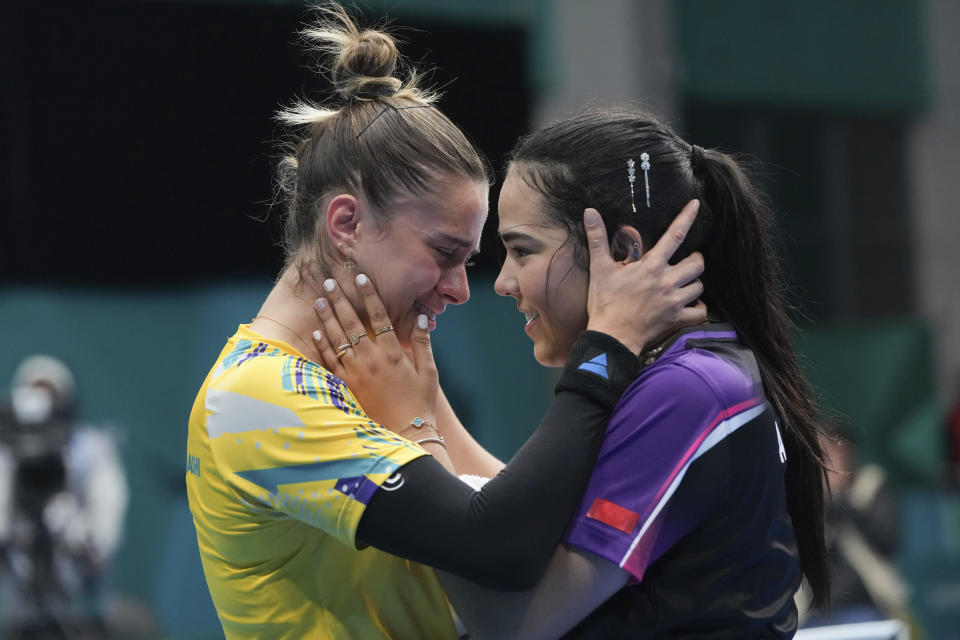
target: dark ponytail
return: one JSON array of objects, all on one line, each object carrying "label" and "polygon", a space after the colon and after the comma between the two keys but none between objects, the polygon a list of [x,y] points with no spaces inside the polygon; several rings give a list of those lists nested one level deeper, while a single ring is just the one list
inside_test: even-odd
[{"label": "dark ponytail", "polygon": [[786,482],[788,507],[796,534],[802,570],[813,594],[813,607],[823,606],[829,600],[829,582],[824,535],[824,459],[820,438],[822,419],[792,346],[791,327],[783,281],[772,244],[773,217],[765,201],[738,164],[729,155],[706,149],[695,176],[702,185],[702,200],[714,215],[714,238],[705,254],[708,274],[704,276],[705,291],[723,282],[719,296],[709,296],[708,308],[735,324],[742,340],[756,355],[766,392],[783,424],[787,459]]},{"label": "dark ponytail", "polygon": [[[653,246],[685,203],[694,197],[702,201],[697,220],[673,259],[678,261],[693,251],[702,251],[706,264],[703,299],[711,314],[733,324],[745,345],[752,349],[758,361],[765,390],[782,424],[788,458],[786,476],[788,507],[797,538],[801,568],[812,591],[814,607],[829,601],[829,583],[823,527],[825,473],[819,437],[821,420],[810,389],[801,372],[791,344],[791,327],[783,283],[772,242],[773,215],[763,196],[734,159],[724,153],[689,145],[653,115],[629,109],[591,110],[547,126],[518,142],[510,157],[510,168],[542,195],[548,217],[569,231],[576,261],[584,270],[589,266],[582,220],[584,207],[599,209],[610,237],[622,226],[631,225],[639,231],[646,247]],[[649,154],[650,168],[646,176],[636,172],[642,194],[649,179],[650,204],[641,196],[632,203],[627,181],[627,161],[645,152]]]}]

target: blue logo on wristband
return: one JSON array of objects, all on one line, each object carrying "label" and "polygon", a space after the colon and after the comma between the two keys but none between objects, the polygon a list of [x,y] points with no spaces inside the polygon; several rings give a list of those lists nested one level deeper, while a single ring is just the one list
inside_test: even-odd
[{"label": "blue logo on wristband", "polygon": [[577,369],[588,371],[604,378],[605,379],[609,379],[607,371],[607,355],[603,353],[580,365]]}]

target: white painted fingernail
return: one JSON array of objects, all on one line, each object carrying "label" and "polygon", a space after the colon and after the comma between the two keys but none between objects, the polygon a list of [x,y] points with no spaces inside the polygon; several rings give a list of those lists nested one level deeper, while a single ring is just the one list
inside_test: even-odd
[{"label": "white painted fingernail", "polygon": [[319,298],[315,301],[315,305],[318,310],[322,311],[327,308],[327,303],[325,299],[323,298]]},{"label": "white painted fingernail", "polygon": [[335,289],[336,283],[334,279],[328,279],[324,281],[323,285],[326,291],[331,292]]},{"label": "white painted fingernail", "polygon": [[313,339],[318,342],[322,340],[322,335],[320,331],[318,330],[314,330],[312,336],[313,334]]},{"label": "white painted fingernail", "polygon": [[367,284],[368,280],[367,276],[364,274],[358,274],[356,277],[356,282],[358,286],[363,286]]},{"label": "white painted fingernail", "polygon": [[428,330],[428,318],[426,314],[420,314],[417,319],[418,327],[422,330]]}]

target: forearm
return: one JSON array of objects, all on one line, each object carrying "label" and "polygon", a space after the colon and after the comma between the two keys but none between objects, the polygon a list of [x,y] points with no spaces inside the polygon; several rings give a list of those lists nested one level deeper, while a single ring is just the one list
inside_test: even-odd
[{"label": "forearm", "polygon": [[425,448],[440,465],[450,474],[455,475],[459,475],[458,471],[447,451],[442,445],[435,443],[424,443],[420,445]]},{"label": "forearm", "polygon": [[571,392],[560,392],[540,427],[508,465],[477,492],[444,471],[430,458],[418,458],[400,470],[404,482],[395,491],[377,491],[370,500],[357,532],[357,538],[387,552],[460,575],[493,588],[514,590],[531,587],[545,567],[569,517],[580,498],[601,443],[608,413],[589,399]]},{"label": "forearm", "polygon": [[530,624],[532,618],[537,618],[536,609],[541,608],[535,606],[540,585],[550,574],[553,560],[543,577],[536,587],[522,591],[506,592],[488,588],[466,579],[444,571],[437,571],[436,574],[453,608],[468,631],[471,639],[480,640],[515,638],[523,638],[530,640],[536,638],[537,623]]},{"label": "forearm", "polygon": [[489,478],[494,476],[504,467],[504,463],[485,450],[472,436],[459,420],[446,397],[441,391],[440,403],[438,415],[438,427],[447,442],[447,452],[458,474],[470,474]]},{"label": "forearm", "polygon": [[549,639],[557,638],[572,628],[598,606],[626,584],[629,575],[614,564],[592,554],[561,545],[554,552],[545,573],[534,588],[519,592],[505,592],[492,590],[442,571],[436,573],[451,603],[474,640],[482,640],[522,638],[526,640]]},{"label": "forearm", "polygon": [[[510,463],[477,493],[444,472],[429,458],[416,459],[402,469],[403,482],[392,491],[378,491],[370,500],[357,532],[358,539],[388,552],[460,575],[493,588],[516,589],[530,588],[541,575],[585,487],[602,440],[611,409],[633,376],[617,372],[636,368],[635,357],[629,356],[626,363],[611,353],[608,378],[586,373],[577,366],[568,366],[558,385],[558,392],[543,422]],[[624,353],[624,346],[594,336],[592,345]],[[590,358],[596,349],[585,351]],[[584,381],[586,375],[597,379]]]}]

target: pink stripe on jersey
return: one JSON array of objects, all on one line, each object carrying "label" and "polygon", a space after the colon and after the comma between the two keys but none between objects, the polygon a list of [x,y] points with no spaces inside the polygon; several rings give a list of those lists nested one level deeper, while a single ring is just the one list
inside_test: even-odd
[{"label": "pink stripe on jersey", "polygon": [[717,427],[730,420],[763,404],[763,398],[752,398],[720,411],[689,447],[661,487],[645,513],[642,527],[619,565],[630,572],[638,581],[642,576],[646,567],[656,539],[657,519],[660,514],[662,505],[670,496],[675,488],[674,484],[678,476],[684,473],[693,458],[706,440]]},{"label": "pink stripe on jersey", "polygon": [[[737,415],[762,403],[763,399],[754,398],[720,411],[717,415],[690,446],[659,490],[653,502],[652,507],[659,503],[667,489],[671,485],[678,473],[686,466],[703,442],[721,422]],[[643,515],[648,516],[650,511]]]}]

